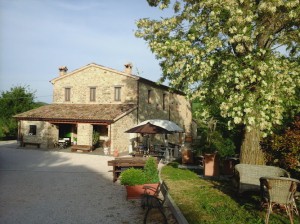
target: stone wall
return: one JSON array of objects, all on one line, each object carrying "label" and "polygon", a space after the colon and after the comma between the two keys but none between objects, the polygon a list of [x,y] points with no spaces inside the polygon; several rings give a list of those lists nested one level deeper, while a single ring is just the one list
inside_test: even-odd
[{"label": "stone wall", "polygon": [[117,150],[120,152],[128,152],[129,150],[129,145],[132,144],[131,140],[132,134],[126,133],[124,132],[137,124],[137,110],[135,110],[120,119],[112,124],[111,125],[111,135],[112,139],[111,152],[115,151],[113,150]]},{"label": "stone wall", "polygon": [[80,145],[87,145],[92,146],[93,127],[93,125],[85,123],[78,123],[77,130],[77,144]]},{"label": "stone wall", "polygon": [[[55,80],[52,80],[53,86],[53,103],[76,104],[94,104],[137,103],[136,95],[137,89],[137,84],[136,79],[132,76],[121,73],[117,73],[100,67],[96,65],[90,65],[83,68],[68,74],[63,75]],[[115,93],[115,87],[121,87],[121,101],[115,101],[114,97]],[[96,88],[96,101],[90,101],[90,88]],[[65,101],[65,88],[71,88],[70,101]]]},{"label": "stone wall", "polygon": [[[192,121],[192,116],[191,105],[185,96],[175,93],[169,92],[166,88],[162,87],[157,87],[150,84],[144,83],[140,83],[139,86],[139,112],[138,110],[139,123],[145,120],[152,119],[164,119],[173,121],[185,130],[186,135],[192,135],[194,138],[196,131],[195,125]],[[171,142],[180,144],[184,137],[182,134],[173,134],[168,136],[169,141]],[[151,135],[152,141],[162,142],[161,136],[155,136],[155,139]],[[148,97],[148,93],[149,89],[151,91],[149,100]],[[163,101],[165,101],[164,104],[164,109],[163,106]]]},{"label": "stone wall", "polygon": [[[119,152],[128,151],[130,143],[130,135],[123,132],[140,122],[150,119],[164,119],[173,121],[183,128],[188,134],[193,133],[192,124],[192,116],[190,102],[186,100],[184,96],[170,92],[166,87],[159,87],[149,82],[137,78],[133,76],[94,64],[90,64],[82,68],[60,76],[52,81],[53,85],[53,103],[76,104],[107,104],[130,103],[138,104],[138,109],[131,112],[109,126],[109,136],[111,139],[111,151],[117,148]],[[93,124],[80,124],[79,122],[77,132],[77,144],[82,145],[92,145]],[[115,87],[121,87],[121,101],[115,101]],[[90,88],[96,88],[96,100],[93,102],[90,101]],[[65,88],[71,88],[70,101],[65,102]],[[182,135],[177,134],[169,136],[173,142],[177,142]],[[150,97],[148,101],[149,90],[151,91]],[[156,140],[162,141],[161,136]]]},{"label": "stone wall", "polygon": [[[141,122],[150,119],[164,119],[168,120],[169,118],[169,92],[165,90],[162,88],[156,88],[152,85],[149,85],[144,83],[140,83],[139,86],[139,113],[138,111],[139,122]],[[163,109],[163,96],[165,93],[165,105],[165,109]],[[148,91],[151,91],[150,95],[149,102],[148,101]]]},{"label": "stone wall", "polygon": [[[20,121],[19,130],[24,142],[40,143],[42,148],[53,148],[54,146],[54,142],[58,141],[58,130],[57,126],[53,125],[48,122],[38,121]],[[30,135],[29,133],[29,129],[30,125],[35,125],[36,127],[36,135]]]},{"label": "stone wall", "polygon": [[[170,92],[163,88],[156,88],[150,85],[142,83],[140,84],[139,99],[139,122],[150,119],[164,119],[173,121],[183,128],[187,134],[191,134],[193,132],[192,127],[192,116],[191,105],[189,101],[182,95]],[[148,102],[148,90],[151,90],[150,102]],[[165,109],[163,109],[163,96],[165,93]]]}]

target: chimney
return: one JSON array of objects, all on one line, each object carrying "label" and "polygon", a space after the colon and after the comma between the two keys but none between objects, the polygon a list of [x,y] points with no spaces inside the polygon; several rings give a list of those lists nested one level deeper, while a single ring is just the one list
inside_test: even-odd
[{"label": "chimney", "polygon": [[60,68],[59,66],[59,75],[62,76],[66,74],[68,70],[69,69],[65,66],[61,66]]},{"label": "chimney", "polygon": [[133,67],[132,63],[128,63],[124,65],[125,67],[125,68],[124,72],[130,75],[131,73],[132,75],[132,67]]}]

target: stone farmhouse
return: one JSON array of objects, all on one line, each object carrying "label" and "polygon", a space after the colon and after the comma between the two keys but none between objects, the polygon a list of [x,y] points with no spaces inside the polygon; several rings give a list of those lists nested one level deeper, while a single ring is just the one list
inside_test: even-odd
[{"label": "stone farmhouse", "polygon": [[92,146],[93,142],[93,133],[97,132],[101,142],[109,142],[111,150],[117,150],[120,152],[127,152],[132,144],[132,139],[137,139],[138,134],[133,134],[125,133],[125,131],[143,121],[150,119],[163,119],[173,121],[185,130],[185,134],[175,134],[169,138],[176,143],[181,143],[184,139],[184,135],[190,137],[195,137],[196,129],[195,125],[192,120],[192,115],[190,103],[182,92],[172,90],[168,87],[132,74],[132,64],[126,64],[123,72],[119,71],[93,63],[92,63],[71,72],[67,72],[67,67],[63,67],[59,68],[59,76],[50,81],[53,86],[53,103],[14,116],[18,120],[19,130],[19,137],[25,142],[36,143],[40,144],[42,148],[53,148],[56,142],[61,138],[69,138],[71,143],[79,145]]}]

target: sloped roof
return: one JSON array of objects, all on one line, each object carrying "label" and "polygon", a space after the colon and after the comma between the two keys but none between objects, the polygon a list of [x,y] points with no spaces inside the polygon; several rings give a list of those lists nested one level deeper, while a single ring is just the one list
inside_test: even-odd
[{"label": "sloped roof", "polygon": [[135,104],[52,104],[44,106],[26,112],[15,115],[14,117],[21,120],[32,120],[55,121],[61,121],[84,122],[105,122],[109,123],[114,121],[130,112],[137,107]]}]

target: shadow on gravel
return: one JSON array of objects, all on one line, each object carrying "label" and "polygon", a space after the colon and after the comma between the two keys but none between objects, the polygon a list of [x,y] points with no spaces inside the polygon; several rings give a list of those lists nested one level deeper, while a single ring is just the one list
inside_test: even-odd
[{"label": "shadow on gravel", "polygon": [[126,201],[124,187],[117,183],[112,183],[112,173],[108,172],[107,160],[112,158],[96,155],[72,154],[71,153],[53,152],[28,148],[24,149],[18,149],[15,143],[0,145],[0,223],[4,224],[29,223],[137,223],[142,223],[144,212],[140,206],[139,201]]}]

